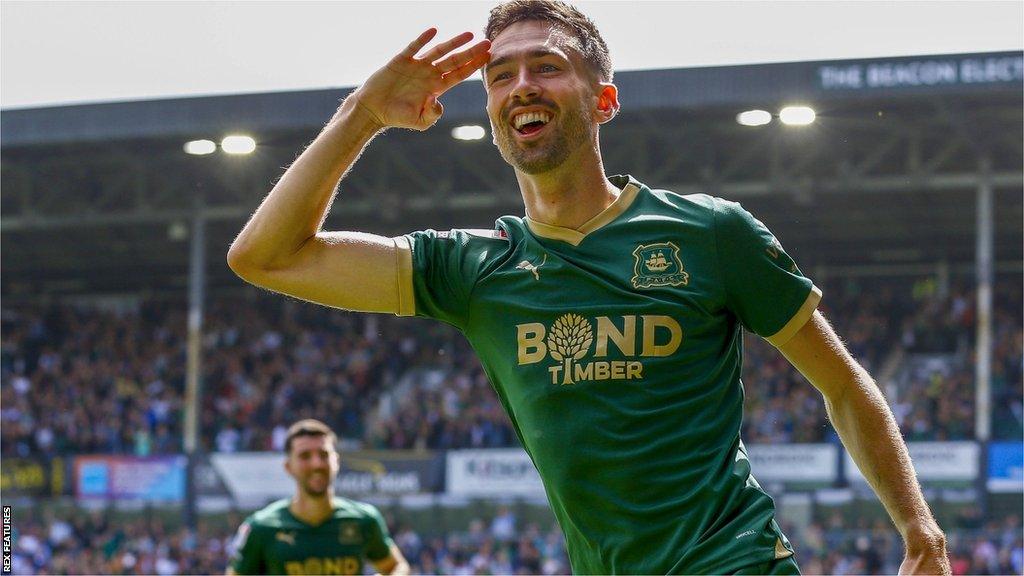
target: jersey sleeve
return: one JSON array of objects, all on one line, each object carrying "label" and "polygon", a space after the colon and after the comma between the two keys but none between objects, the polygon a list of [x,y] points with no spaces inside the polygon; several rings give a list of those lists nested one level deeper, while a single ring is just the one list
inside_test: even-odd
[{"label": "jersey sleeve", "polygon": [[400,307],[399,315],[413,315],[438,319],[460,328],[464,327],[467,322],[472,291],[491,258],[495,240],[501,238],[499,231],[482,231],[454,230],[446,232],[427,230],[395,238],[398,255]]},{"label": "jersey sleeve", "polygon": [[777,347],[789,341],[809,319],[821,299],[821,291],[803,274],[775,237],[765,226],[737,203],[716,198],[714,202],[716,242],[721,272],[724,282],[727,306],[747,328],[766,339]]},{"label": "jersey sleeve", "polygon": [[391,555],[391,547],[394,543],[389,533],[388,529],[384,520],[378,509],[371,505],[365,504],[367,514],[370,520],[368,532],[366,540],[365,556],[372,561],[378,561],[386,558]]},{"label": "jersey sleeve", "polygon": [[240,525],[232,542],[233,552],[230,561],[230,565],[234,572],[241,575],[252,574],[262,574],[266,572],[263,562],[263,552],[259,534],[250,517]]}]

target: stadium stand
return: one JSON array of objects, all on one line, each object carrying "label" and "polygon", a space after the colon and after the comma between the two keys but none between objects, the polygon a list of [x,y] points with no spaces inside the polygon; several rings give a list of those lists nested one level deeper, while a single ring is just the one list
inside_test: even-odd
[{"label": "stadium stand", "polygon": [[[249,290],[245,297],[213,301],[204,342],[209,398],[202,411],[205,449],[212,452],[280,450],[285,427],[300,418],[313,417],[327,422],[354,445],[377,449],[446,449],[518,446],[507,418],[467,342],[451,328],[422,321],[348,314]],[[180,452],[185,343],[181,303],[147,302],[130,312],[63,306],[3,311],[3,406],[2,454],[20,457],[93,453],[166,454]],[[972,341],[975,293],[965,288],[944,296],[915,294],[913,283],[903,288],[863,281],[826,286],[822,309],[846,338],[853,354],[876,375],[893,350],[906,353],[889,388],[891,405],[907,440],[961,440],[973,437]],[[828,422],[821,397],[769,344],[747,334],[743,377],[747,399],[742,438],[749,443],[837,442]],[[1013,439],[1021,434],[1021,288],[1010,284],[999,286],[995,315],[995,438]]]},{"label": "stadium stand", "polygon": [[[26,518],[19,523],[18,543],[14,556],[15,574],[85,573],[98,574],[211,574],[221,572],[232,549],[233,526],[240,518],[233,516],[220,523],[200,522],[195,535],[180,526],[171,528],[145,514],[115,516],[110,510],[99,509],[91,511],[49,512],[41,519]],[[427,534],[402,523],[389,523],[394,539],[409,558],[414,574],[569,574],[561,532],[555,523],[517,522],[515,514],[505,507],[492,516],[477,517],[447,532]],[[858,521],[852,527],[838,512],[799,531],[786,528],[795,538],[795,545],[801,559],[801,568],[805,574],[895,574],[902,559],[902,543],[886,520]],[[1020,515],[1013,514],[978,525],[966,520],[952,531],[949,546],[954,575],[977,574],[1020,574],[1024,568],[1024,545]]]}]

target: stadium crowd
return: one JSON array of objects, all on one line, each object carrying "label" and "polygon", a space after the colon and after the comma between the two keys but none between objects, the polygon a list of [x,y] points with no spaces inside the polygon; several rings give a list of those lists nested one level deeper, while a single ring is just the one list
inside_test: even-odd
[{"label": "stadium crowd", "polygon": [[[850,281],[833,287],[820,306],[859,361],[877,380],[888,398],[906,440],[912,441],[971,439],[974,434],[974,348],[976,292],[959,286],[944,294],[938,293],[931,281],[922,281],[901,291],[890,288],[863,288]],[[743,437],[747,443],[813,442],[838,441],[825,416],[822,399],[791,366],[763,340],[746,335],[743,379],[746,395]],[[994,298],[992,374],[993,438],[1018,439],[1024,432],[1024,401],[1022,397],[1022,313],[1020,285],[998,284]],[[904,359],[911,355],[928,357],[916,370],[885,375],[884,364],[893,350],[901,351]]]},{"label": "stadium crowd", "polygon": [[[922,361],[909,365],[892,406],[907,441],[970,439],[974,437],[975,404],[974,373],[976,316],[974,291],[960,289],[944,299],[924,297],[915,315],[905,318],[900,343],[904,350],[919,355]],[[997,284],[994,299],[999,305],[994,307],[991,321],[993,345],[991,367],[993,438],[1018,439],[1024,434],[1024,386],[1022,382],[1024,339],[1021,323],[1023,310],[1020,287]]]},{"label": "stadium crowd", "polygon": [[[518,441],[472,350],[460,335],[441,323],[376,315],[349,314],[250,290],[245,297],[212,299],[204,329],[202,440],[207,451],[280,450],[286,425],[300,418],[315,417],[331,424],[343,438],[374,448],[451,448],[512,446]],[[85,453],[159,454],[180,452],[186,340],[185,313],[180,303],[146,301],[128,310],[66,306],[4,308],[0,353],[1,455],[28,456]],[[843,281],[826,285],[822,308],[862,364],[878,378],[892,350],[928,355],[936,360],[890,387],[882,381],[907,440],[965,439],[973,436],[974,291],[959,286],[941,295],[928,280],[900,289],[891,285]],[[821,398],[771,345],[747,334],[743,375],[747,397],[742,434],[747,442],[834,442]],[[996,438],[1019,438],[1023,430],[1021,286],[997,283],[993,321],[993,401]]]},{"label": "stadium crowd", "polygon": [[[836,513],[823,521],[813,522],[803,530],[791,531],[802,573],[844,575],[867,574],[896,574],[903,558],[903,544],[889,522],[881,519],[872,521],[862,518],[852,522]],[[1024,569],[1024,548],[1020,516],[1010,515],[999,521],[992,521],[982,526],[966,527],[958,523],[947,529],[947,546],[954,575],[977,574],[1021,574]]]},{"label": "stadium crowd", "polygon": [[[75,511],[56,514],[49,510],[43,518],[16,518],[13,564],[15,574],[212,574],[223,573],[232,550],[233,528],[241,518],[236,515],[215,525],[202,519],[194,535],[184,528],[168,528],[154,516],[138,513],[131,519],[113,519],[109,511]],[[570,570],[561,533],[555,523],[545,528],[535,523],[521,525],[512,511],[505,507],[490,517],[472,519],[467,526],[441,534],[421,534],[408,526],[390,522],[392,535],[416,574],[470,575],[475,574],[568,574]],[[902,543],[887,521],[859,520],[852,525],[837,512],[821,522],[813,522],[803,530],[783,526],[793,539],[803,574],[895,574],[902,559]],[[1024,574],[1024,545],[1020,515],[1012,515],[977,526],[968,514],[949,533],[949,549],[954,575],[975,574]]]}]

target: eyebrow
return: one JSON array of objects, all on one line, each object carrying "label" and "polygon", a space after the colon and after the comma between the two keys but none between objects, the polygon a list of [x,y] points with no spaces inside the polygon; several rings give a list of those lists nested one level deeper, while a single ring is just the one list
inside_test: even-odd
[{"label": "eyebrow", "polygon": [[[526,59],[533,59],[548,56],[555,56],[564,59],[564,56],[559,52],[548,49],[535,49],[526,53]],[[512,54],[499,57],[490,61],[485,68],[485,74],[493,68],[501,66],[510,62],[516,54]]]}]

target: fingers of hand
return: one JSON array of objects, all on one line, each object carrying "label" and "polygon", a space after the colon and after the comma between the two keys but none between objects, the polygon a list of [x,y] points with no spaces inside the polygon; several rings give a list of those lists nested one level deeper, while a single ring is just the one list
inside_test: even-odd
[{"label": "fingers of hand", "polygon": [[487,51],[491,43],[487,40],[482,40],[469,48],[452,54],[434,63],[435,68],[444,74],[452,71],[461,67],[474,58]]},{"label": "fingers of hand", "polygon": [[422,33],[403,50],[399,55],[404,57],[413,58],[437,33],[437,29],[432,27]]},{"label": "fingers of hand", "polygon": [[428,51],[421,59],[427,62],[434,62],[442,58],[453,50],[469,42],[473,37],[473,33],[469,32],[464,32],[447,41],[437,45]]},{"label": "fingers of hand", "polygon": [[485,65],[490,59],[490,53],[485,51],[475,56],[467,62],[458,68],[449,72],[442,77],[443,87],[444,91],[448,89],[469,77]]}]

